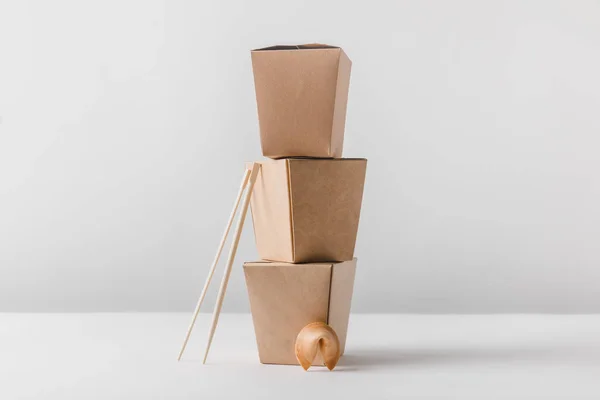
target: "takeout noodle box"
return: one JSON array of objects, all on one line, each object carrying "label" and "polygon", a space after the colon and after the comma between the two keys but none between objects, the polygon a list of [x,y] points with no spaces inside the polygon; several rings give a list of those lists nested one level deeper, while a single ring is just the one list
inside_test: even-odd
[{"label": "takeout noodle box", "polygon": [[[245,262],[244,269],[260,361],[267,364],[299,364],[296,358],[294,348],[296,337],[302,328],[311,322],[325,322],[335,330],[340,341],[341,354],[344,354],[357,259],[341,263],[327,263],[295,264],[272,262]],[[323,364],[319,355],[313,364]]]},{"label": "takeout noodle box", "polygon": [[340,158],[342,154],[351,65],[351,61],[341,48],[327,45],[311,44],[294,46],[275,46],[253,50],[251,54],[255,85],[262,150],[264,156],[274,158],[302,156],[311,157]]},{"label": "takeout noodle box", "polygon": [[347,261],[353,258],[361,208],[367,159],[291,159],[262,161],[251,199],[251,210],[258,253],[261,259],[266,260],[296,263],[330,261]]}]

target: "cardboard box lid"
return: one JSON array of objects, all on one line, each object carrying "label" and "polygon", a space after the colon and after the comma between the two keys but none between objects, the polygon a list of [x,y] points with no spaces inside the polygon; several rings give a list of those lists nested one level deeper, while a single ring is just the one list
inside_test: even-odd
[{"label": "cardboard box lid", "polygon": [[356,259],[340,263],[324,263],[296,264],[260,261],[243,263],[260,358],[262,363],[297,364],[294,352],[295,339],[302,328],[309,323],[318,321],[328,323],[336,332],[340,340],[342,355],[344,351],[356,266]]}]

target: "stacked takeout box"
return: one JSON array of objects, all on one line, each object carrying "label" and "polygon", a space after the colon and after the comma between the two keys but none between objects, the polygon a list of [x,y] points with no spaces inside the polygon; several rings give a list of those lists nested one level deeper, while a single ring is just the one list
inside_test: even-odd
[{"label": "stacked takeout box", "polygon": [[300,330],[311,322],[324,322],[334,329],[338,336],[342,355],[344,350],[356,265],[354,254],[367,163],[366,159],[342,158],[342,154],[351,64],[350,60],[340,47],[312,44],[295,46],[276,46],[254,50],[251,54],[254,75],[262,151],[269,160],[262,161],[251,199],[251,209],[257,248],[261,261],[243,263],[261,363],[282,364],[298,364],[294,350],[294,343]]}]

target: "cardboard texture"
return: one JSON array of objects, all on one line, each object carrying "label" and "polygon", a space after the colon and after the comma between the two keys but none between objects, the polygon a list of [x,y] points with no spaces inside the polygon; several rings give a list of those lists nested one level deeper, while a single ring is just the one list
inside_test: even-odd
[{"label": "cardboard texture", "polygon": [[[328,263],[296,264],[269,262],[248,262],[244,264],[244,269],[260,361],[266,364],[283,364],[298,365],[294,350],[294,346],[297,335],[303,327],[312,322],[326,322],[336,331],[339,338],[342,356],[344,354],[357,259],[341,263]],[[312,364],[322,364],[320,357]]]},{"label": "cardboard texture", "polygon": [[311,44],[294,46],[275,46],[253,50],[251,54],[255,85],[262,151],[265,157],[276,158],[303,156],[310,157],[341,158],[342,155],[347,103],[351,68],[351,61],[340,47]]},{"label": "cardboard texture", "polygon": [[257,248],[261,259],[293,263],[347,261],[353,258],[361,207],[367,161],[366,159],[284,159],[262,161],[260,170],[251,199],[251,209]]}]

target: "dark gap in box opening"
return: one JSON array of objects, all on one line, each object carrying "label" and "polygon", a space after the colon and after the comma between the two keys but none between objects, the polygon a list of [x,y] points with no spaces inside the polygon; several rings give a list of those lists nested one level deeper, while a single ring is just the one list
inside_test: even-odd
[{"label": "dark gap in box opening", "polygon": [[325,45],[319,44],[307,44],[303,45],[278,45],[261,48],[252,51],[265,51],[286,50],[297,50],[320,49],[338,49],[338,46]]}]

